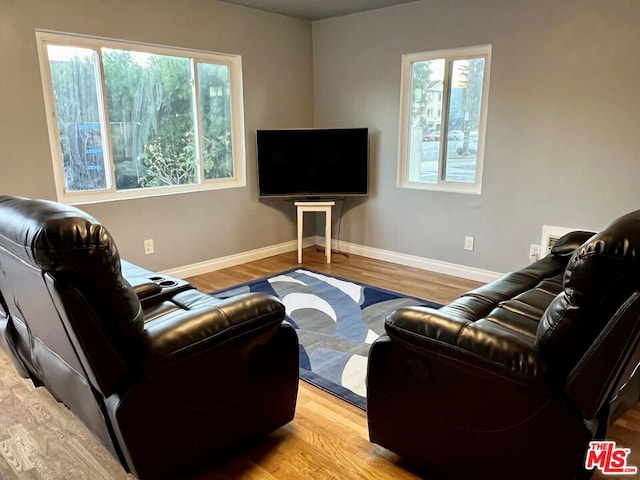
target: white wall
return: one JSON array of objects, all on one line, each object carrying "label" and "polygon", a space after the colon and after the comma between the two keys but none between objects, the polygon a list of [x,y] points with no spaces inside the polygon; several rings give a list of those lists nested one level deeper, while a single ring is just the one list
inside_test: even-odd
[{"label": "white wall", "polygon": [[[529,244],[539,243],[543,224],[598,229],[622,214],[640,207],[637,180],[640,176],[640,109],[637,101],[640,75],[640,2],[628,0],[447,0],[427,0],[313,23],[315,122],[316,126],[368,126],[372,134],[372,194],[365,203],[348,202],[342,225],[342,239],[356,244],[494,271],[509,271],[528,263]],[[483,187],[481,196],[400,189],[396,188],[401,54],[483,44],[493,44]],[[463,251],[464,235],[475,236],[475,251]]]},{"label": "white wall", "polygon": [[[0,193],[55,199],[55,192],[35,37],[35,28],[55,30],[242,55],[248,164],[248,187],[238,189],[203,192],[81,206],[104,223],[114,236],[123,257],[153,269],[168,269],[290,241],[295,238],[294,208],[283,202],[268,205],[258,201],[255,170],[255,129],[290,125],[311,126],[313,122],[313,89],[311,27],[310,22],[208,0],[0,0]],[[156,254],[147,256],[143,255],[143,239],[154,238]]]}]

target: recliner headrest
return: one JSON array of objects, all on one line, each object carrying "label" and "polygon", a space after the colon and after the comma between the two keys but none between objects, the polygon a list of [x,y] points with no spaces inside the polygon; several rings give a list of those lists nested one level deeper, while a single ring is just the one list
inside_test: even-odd
[{"label": "recliner headrest", "polygon": [[46,200],[35,200],[11,196],[0,196],[0,243],[19,258],[45,271],[50,271],[81,266],[94,251],[101,251],[108,255],[98,257],[119,262],[118,253],[112,238],[104,226],[89,214],[74,207]]}]

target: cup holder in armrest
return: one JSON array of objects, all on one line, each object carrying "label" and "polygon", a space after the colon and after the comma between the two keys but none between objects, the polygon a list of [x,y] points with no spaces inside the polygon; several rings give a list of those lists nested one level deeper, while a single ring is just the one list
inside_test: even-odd
[{"label": "cup holder in armrest", "polygon": [[175,287],[179,284],[177,281],[170,279],[166,279],[165,277],[155,275],[157,276],[152,276],[148,277],[150,281],[152,281],[163,289]]},{"label": "cup holder in armrest", "polygon": [[196,288],[187,281],[167,274],[151,271],[127,262],[123,260],[123,277],[133,288],[141,303],[143,308],[151,307],[159,303],[172,298],[177,294],[187,290]]}]

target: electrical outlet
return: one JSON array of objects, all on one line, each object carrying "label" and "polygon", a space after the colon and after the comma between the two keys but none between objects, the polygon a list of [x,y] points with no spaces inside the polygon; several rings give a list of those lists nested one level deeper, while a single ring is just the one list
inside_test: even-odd
[{"label": "electrical outlet", "polygon": [[153,239],[148,239],[144,241],[144,251],[145,255],[153,254],[154,252],[154,246]]},{"label": "electrical outlet", "polygon": [[531,244],[530,247],[529,257],[532,262],[537,261],[540,257],[540,245],[536,244]]},{"label": "electrical outlet", "polygon": [[467,250],[471,251],[474,250],[474,237],[468,236],[465,237],[464,249]]}]

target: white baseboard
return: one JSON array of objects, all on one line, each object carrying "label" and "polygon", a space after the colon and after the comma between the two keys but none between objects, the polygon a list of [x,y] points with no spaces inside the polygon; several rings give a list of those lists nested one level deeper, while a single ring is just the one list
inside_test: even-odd
[{"label": "white baseboard", "polygon": [[[339,246],[341,251],[398,264],[472,280],[488,283],[502,275],[501,273],[410,255],[340,241]],[[173,268],[159,273],[180,278],[186,278],[229,267],[296,250],[297,246],[296,240],[275,245],[180,267]],[[303,247],[315,245],[324,246],[324,237],[307,237],[303,241]],[[333,248],[337,250],[338,244],[334,239]]]},{"label": "white baseboard", "polygon": [[[468,266],[450,263],[432,259],[364,246],[343,241],[337,242],[333,239],[332,248],[341,251],[398,264],[472,280],[487,283],[501,277],[502,273],[490,271]],[[317,236],[315,243],[324,247],[324,237]]]},{"label": "white baseboard", "polygon": [[[171,269],[165,270],[159,273],[172,276],[179,278],[186,278],[257,260],[292,251],[297,250],[297,241],[292,241],[227,256]],[[303,247],[311,246],[315,243],[313,238],[303,239]]]}]

